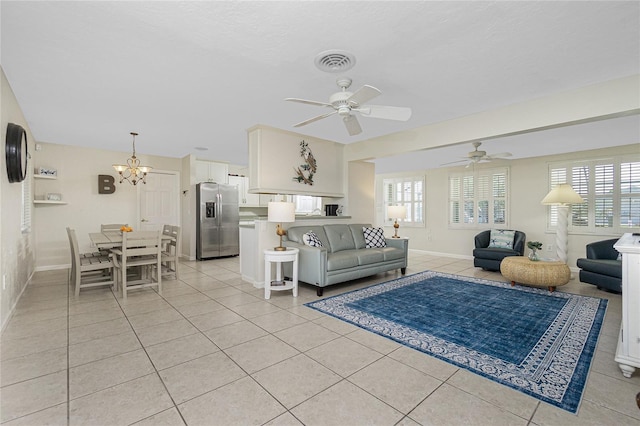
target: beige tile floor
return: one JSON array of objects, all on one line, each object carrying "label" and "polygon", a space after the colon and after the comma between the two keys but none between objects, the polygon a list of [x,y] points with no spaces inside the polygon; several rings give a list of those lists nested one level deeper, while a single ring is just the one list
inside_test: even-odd
[{"label": "beige tile floor", "polygon": [[[608,298],[610,302],[585,394],[577,416],[361,329],[306,308],[303,303],[317,299],[314,288],[302,285],[297,299],[288,292],[274,292],[268,302],[261,291],[240,279],[238,258],[181,263],[179,280],[166,281],[162,298],[151,289],[132,293],[125,304],[108,289],[84,290],[77,301],[67,285],[66,270],[37,273],[23,295],[2,336],[0,422],[15,425],[342,425],[640,425],[640,411],[633,400],[640,389],[640,373],[627,380],[621,375],[613,359],[621,315],[620,297],[574,281],[558,290]],[[473,268],[471,261],[411,253],[409,274],[428,269],[501,280],[501,275]],[[395,278],[397,273],[387,273],[326,289],[327,296]]]}]

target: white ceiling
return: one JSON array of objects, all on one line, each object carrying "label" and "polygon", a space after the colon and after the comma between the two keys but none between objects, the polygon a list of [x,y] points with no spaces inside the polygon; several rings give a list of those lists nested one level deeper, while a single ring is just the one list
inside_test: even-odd
[{"label": "white ceiling", "polygon": [[[1,26],[1,63],[37,141],[129,151],[131,147],[130,131],[138,131],[137,153],[179,157],[189,155],[247,165],[246,129],[260,123],[344,143],[361,141],[608,80],[640,74],[640,1],[523,2],[313,1],[106,2],[6,1],[0,2]],[[363,133],[351,138],[336,115],[295,130],[291,125],[327,111],[320,107],[284,102],[285,96],[324,101],[337,90],[336,75],[318,70],[313,63],[317,53],[330,49],[343,49],[356,55],[356,66],[345,74],[353,79],[352,90],[369,83],[384,92],[372,103],[413,108],[413,114],[408,123],[360,117]],[[482,148],[491,153],[510,151],[518,158],[640,142],[640,118],[633,116],[483,142]],[[435,167],[463,156],[473,148],[467,144],[377,160],[377,172]]]}]

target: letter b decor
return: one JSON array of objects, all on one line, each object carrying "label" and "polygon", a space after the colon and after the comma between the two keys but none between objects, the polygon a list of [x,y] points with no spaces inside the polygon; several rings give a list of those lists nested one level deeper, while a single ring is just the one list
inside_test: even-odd
[{"label": "letter b decor", "polygon": [[98,194],[110,194],[114,193],[116,189],[115,184],[115,178],[110,175],[98,175]]}]

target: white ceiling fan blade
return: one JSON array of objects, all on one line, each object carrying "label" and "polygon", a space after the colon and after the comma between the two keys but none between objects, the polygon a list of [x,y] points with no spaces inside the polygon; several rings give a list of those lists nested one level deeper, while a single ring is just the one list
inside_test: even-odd
[{"label": "white ceiling fan blade", "polygon": [[446,165],[460,163],[464,162],[468,162],[469,160],[464,159],[466,160],[461,160],[450,162],[439,164],[442,165]]},{"label": "white ceiling fan blade", "polygon": [[288,101],[295,102],[312,105],[319,106],[324,106],[333,107],[331,104],[323,102],[307,100],[303,99],[295,98],[286,98],[283,100]]},{"label": "white ceiling fan blade", "polygon": [[349,135],[353,136],[361,133],[363,131],[362,130],[357,119],[355,115],[350,115],[343,118],[343,121],[346,127],[349,134]]},{"label": "white ceiling fan blade", "polygon": [[402,121],[407,121],[411,116],[412,112],[411,108],[405,107],[384,106],[374,105],[366,105],[365,107],[357,109],[362,115],[366,117],[386,119]]},{"label": "white ceiling fan blade", "polygon": [[504,152],[504,153],[493,154],[491,155],[487,155],[486,158],[493,159],[497,159],[501,158],[510,157],[512,156],[512,154],[508,152]]},{"label": "white ceiling fan blade", "polygon": [[300,127],[311,123],[327,117],[337,113],[336,109],[334,111],[321,115],[312,118],[296,124],[292,127]]},{"label": "white ceiling fan blade", "polygon": [[382,92],[376,88],[368,85],[364,85],[364,86],[351,95],[346,101],[348,102],[350,106],[355,107],[361,106],[370,100],[380,95]]}]

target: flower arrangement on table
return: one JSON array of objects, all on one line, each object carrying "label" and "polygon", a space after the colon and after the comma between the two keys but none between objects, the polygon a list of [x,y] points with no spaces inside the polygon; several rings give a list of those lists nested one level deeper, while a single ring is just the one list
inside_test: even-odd
[{"label": "flower arrangement on table", "polygon": [[530,241],[528,242],[527,243],[527,247],[533,251],[528,255],[529,259],[533,261],[538,261],[539,259],[536,251],[541,249],[543,244],[537,241]]}]

